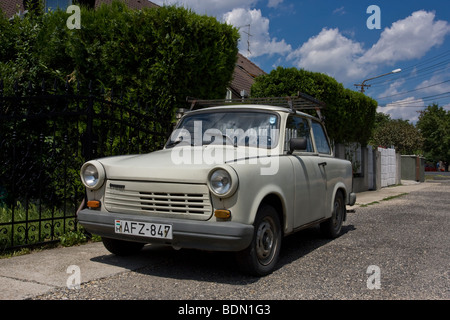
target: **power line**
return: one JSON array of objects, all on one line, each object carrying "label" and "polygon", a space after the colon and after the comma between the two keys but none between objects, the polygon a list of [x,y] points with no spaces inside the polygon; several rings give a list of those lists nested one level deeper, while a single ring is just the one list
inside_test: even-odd
[{"label": "power line", "polygon": [[[422,61],[416,64],[412,65],[402,68],[403,73],[396,76],[386,80],[372,83],[371,86],[386,85],[400,79],[404,79],[407,80],[413,78],[419,78],[434,72],[438,68],[446,64],[450,63],[450,59],[446,59],[432,65],[427,65],[434,62],[435,62],[448,56],[450,56],[450,50],[446,50],[446,51],[440,54],[430,58]],[[410,76],[405,77],[405,70],[407,74],[407,70],[411,70]],[[424,66],[422,68],[414,71],[416,68]],[[444,70],[449,68],[450,66],[449,64]],[[442,69],[437,72],[442,72]]]},{"label": "power line", "polygon": [[[450,97],[450,91],[447,92],[419,98],[417,98],[413,100],[407,100],[399,101],[387,104],[383,107],[389,106],[390,107],[403,107],[412,106],[416,103],[422,103],[428,101],[433,101],[435,102],[439,100],[445,99]],[[413,106],[415,107],[420,107],[418,106]]]},{"label": "power line", "polygon": [[[449,68],[450,68],[450,59],[448,59],[437,64],[413,71],[407,76],[399,76],[383,81],[376,82],[371,84],[373,86],[381,85],[385,85],[398,80],[400,79],[407,80],[414,78],[418,78],[419,79],[425,77],[425,76],[434,73],[438,74],[437,73],[440,73],[444,71]],[[436,73],[436,70],[437,69],[446,64],[448,65],[444,68],[439,69]]]},{"label": "power line", "polygon": [[450,80],[447,80],[442,82],[433,84],[428,86],[422,87],[407,91],[402,92],[395,94],[394,94],[387,96],[380,97],[377,99],[384,99],[396,96],[402,95],[413,92],[425,89],[432,87],[449,82],[450,82]]}]

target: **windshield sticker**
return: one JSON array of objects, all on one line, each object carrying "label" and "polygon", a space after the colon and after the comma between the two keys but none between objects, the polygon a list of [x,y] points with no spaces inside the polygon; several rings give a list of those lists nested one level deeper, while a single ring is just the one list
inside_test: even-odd
[{"label": "windshield sticker", "polygon": [[271,116],[269,120],[269,122],[272,126],[273,125],[276,123],[276,116]]}]

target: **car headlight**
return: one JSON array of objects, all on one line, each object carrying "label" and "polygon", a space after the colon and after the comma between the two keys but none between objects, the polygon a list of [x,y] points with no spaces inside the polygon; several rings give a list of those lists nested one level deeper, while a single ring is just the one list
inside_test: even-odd
[{"label": "car headlight", "polygon": [[237,188],[238,184],[238,178],[236,173],[232,170],[227,170],[224,168],[215,168],[209,173],[208,180],[208,185],[212,193],[220,197],[228,197],[234,194]]},{"label": "car headlight", "polygon": [[99,189],[103,185],[105,178],[105,171],[103,167],[100,162],[96,161],[89,161],[82,166],[81,171],[81,179],[84,185],[89,189],[94,190]]}]

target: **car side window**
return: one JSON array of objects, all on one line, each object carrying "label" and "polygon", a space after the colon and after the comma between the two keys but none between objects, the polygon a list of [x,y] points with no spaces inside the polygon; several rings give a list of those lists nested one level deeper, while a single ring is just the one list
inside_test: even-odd
[{"label": "car side window", "polygon": [[316,146],[318,153],[326,154],[330,154],[331,153],[331,149],[327,138],[323,128],[321,124],[319,122],[313,121],[312,123],[312,127]]},{"label": "car side window", "polygon": [[311,138],[310,132],[310,128],[309,124],[307,120],[301,117],[297,116],[289,116],[287,120],[286,126],[285,139],[284,151],[289,151],[289,143],[291,138],[296,138],[305,137],[307,140],[307,147],[306,152],[313,152],[313,148]]}]

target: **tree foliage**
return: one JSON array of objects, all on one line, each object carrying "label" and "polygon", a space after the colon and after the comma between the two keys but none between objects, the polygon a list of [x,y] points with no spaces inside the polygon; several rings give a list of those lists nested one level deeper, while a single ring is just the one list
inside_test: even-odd
[{"label": "tree foliage", "polygon": [[371,135],[377,106],[377,102],[361,93],[346,89],[333,78],[321,73],[312,72],[301,69],[279,67],[268,74],[258,77],[252,87],[251,91],[253,97],[288,96],[295,95],[299,92],[307,94],[326,103],[326,107],[323,113],[325,117],[326,125],[330,138],[337,143],[356,142],[366,145]]},{"label": "tree foliage", "polygon": [[183,105],[187,95],[209,98],[222,98],[233,74],[237,53],[238,30],[229,25],[218,22],[215,18],[198,15],[189,10],[173,6],[138,10],[130,10],[123,2],[115,1],[110,5],[103,4],[95,10],[81,7],[81,29],[67,29],[66,22],[70,14],[60,10],[44,14],[38,9],[32,11],[23,18],[15,17],[10,21],[0,14],[0,26],[2,33],[0,40],[0,77],[5,83],[5,88],[11,88],[16,81],[20,84],[29,82],[39,83],[41,79],[56,78],[72,83],[94,81],[94,84],[100,84],[108,90],[123,91],[130,98],[140,98],[152,105],[170,112]]},{"label": "tree foliage", "polygon": [[416,127],[407,120],[396,119],[392,119],[388,116],[378,115],[377,118],[379,122],[375,129],[370,143],[375,146],[389,147],[394,146],[397,152],[404,155],[420,154],[423,146],[423,137]]},{"label": "tree foliage", "polygon": [[[74,199],[78,195],[80,161],[90,159],[83,151],[92,154],[108,149],[108,155],[119,155],[124,141],[136,151],[127,148],[123,153],[146,152],[159,146],[160,137],[155,133],[161,133],[171,128],[170,122],[176,109],[185,106],[186,95],[212,99],[224,97],[235,67],[239,34],[235,28],[211,17],[198,15],[187,9],[171,6],[131,11],[123,2],[115,1],[110,5],[104,4],[95,10],[81,7],[81,29],[68,29],[67,20],[72,14],[59,10],[44,14],[42,5],[33,7],[24,17],[15,16],[10,20],[0,12],[0,81],[3,85],[0,89],[0,144],[4,152],[0,159],[0,190],[7,190],[11,199],[18,194],[20,183],[32,185],[29,192],[21,191],[19,196],[35,201],[42,193],[51,203],[63,193]],[[57,116],[69,111],[78,112],[82,105],[86,114],[79,119],[69,115],[63,120]],[[130,107],[118,109],[102,102],[110,100],[114,89],[115,103],[121,93],[120,105]],[[125,124],[137,118],[138,130],[125,130]],[[59,185],[62,178],[66,182],[72,176],[70,190]],[[102,86],[105,90],[106,100],[96,99]],[[94,117],[88,125],[87,113],[104,116]],[[151,130],[155,135],[145,133],[139,127]],[[144,116],[153,113],[157,115],[157,120]],[[85,136],[94,137],[96,141],[86,141]],[[68,93],[63,85],[66,81],[69,85]],[[46,84],[46,90],[41,89],[43,79]],[[60,87],[53,88],[54,78]],[[58,95],[68,99],[55,100]],[[17,175],[24,177],[18,183]],[[92,102],[92,109],[85,111]],[[46,179],[42,184],[35,181]],[[87,87],[92,80],[93,87]],[[140,144],[148,146],[139,149]],[[78,95],[71,94],[74,89]]]},{"label": "tree foliage", "polygon": [[436,103],[427,107],[425,110],[421,111],[417,125],[418,128],[425,139],[424,146],[425,155],[428,159],[436,161],[443,161],[447,163],[447,166],[450,162],[450,111],[446,111],[444,108],[438,106]]}]

